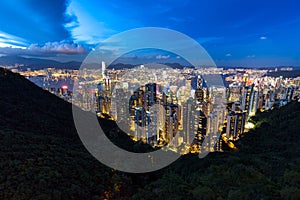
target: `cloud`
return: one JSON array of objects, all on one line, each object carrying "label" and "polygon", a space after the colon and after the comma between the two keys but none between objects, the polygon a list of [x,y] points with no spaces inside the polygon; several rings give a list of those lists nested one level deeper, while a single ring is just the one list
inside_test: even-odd
[{"label": "cloud", "polygon": [[20,48],[11,46],[3,47],[0,46],[0,54],[9,55],[28,56],[49,57],[65,55],[83,55],[87,53],[88,52],[84,46],[71,42],[62,41],[60,42],[48,42],[44,45],[32,44],[28,47],[24,47]]},{"label": "cloud", "polygon": [[261,36],[260,39],[262,40],[266,40],[268,38],[265,36]]},{"label": "cloud", "polygon": [[229,57],[233,56],[229,53],[228,53],[224,56]]},{"label": "cloud", "polygon": [[157,54],[156,59],[166,59],[170,58],[170,55],[158,55]]},{"label": "cloud", "polygon": [[2,48],[6,47],[17,48],[26,48],[27,44],[28,45],[26,40],[22,38],[6,33],[7,32],[0,31],[0,47]]},{"label": "cloud", "polygon": [[257,56],[253,54],[252,55],[248,55],[247,58],[255,58]]},{"label": "cloud", "polygon": [[21,46],[26,46],[32,43],[43,43],[50,40],[53,41],[59,41],[70,37],[69,33],[62,24],[67,23],[70,19],[65,16],[65,10],[69,0],[44,1],[32,0],[26,1],[0,1],[0,10],[1,8],[0,17],[0,24],[1,30],[7,33],[14,34],[29,41],[26,45],[18,45]]},{"label": "cloud", "polygon": [[[87,44],[96,44],[102,41],[113,34],[115,31],[111,29],[109,29],[100,17],[96,14],[92,16],[90,12],[92,12],[90,9],[88,13],[84,8],[84,4],[81,3],[77,1],[71,1],[66,10],[65,14],[70,19],[67,24],[66,22],[64,25],[65,29],[69,31],[73,39],[77,42],[84,42]],[[94,10],[93,10],[94,13],[96,11]]]},{"label": "cloud", "polygon": [[64,54],[86,54],[87,52],[87,50],[81,45],[77,44],[73,42],[65,42],[61,41],[63,42],[48,42],[43,45],[33,44],[31,44],[28,48],[28,50],[35,52],[47,53]]}]

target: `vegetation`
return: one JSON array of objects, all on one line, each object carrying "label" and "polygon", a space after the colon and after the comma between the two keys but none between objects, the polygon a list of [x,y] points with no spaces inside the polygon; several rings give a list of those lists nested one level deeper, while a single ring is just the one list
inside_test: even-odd
[{"label": "vegetation", "polygon": [[300,103],[292,103],[287,106],[270,112],[260,113],[252,121],[256,123],[256,128],[247,133],[244,137],[237,142],[239,152],[212,153],[200,161],[196,155],[188,155],[184,156],[167,169],[163,177],[151,183],[134,195],[134,199],[165,199],[169,196],[173,199],[300,199],[300,163],[299,156],[300,148],[299,144],[300,134],[299,135],[300,126],[299,122],[300,116]]},{"label": "vegetation", "polygon": [[[0,69],[0,166],[0,199],[300,199],[300,159],[299,155],[300,127],[300,103],[292,103],[282,108],[259,114],[251,120],[257,125],[254,130],[250,131],[235,144],[239,150],[235,152],[211,153],[203,159],[199,159],[197,155],[190,154],[184,156],[166,168],[155,172],[144,174],[131,174],[115,171],[103,165],[90,155],[82,144],[76,132],[73,121],[70,104],[39,88],[19,75]],[[110,139],[118,145],[131,151],[142,152],[153,150],[148,146],[134,142],[125,134],[116,128],[113,122],[105,120],[99,120],[105,125],[104,129]]]},{"label": "vegetation", "polygon": [[[124,196],[131,196],[138,184],[132,183],[132,179],[140,183],[139,177],[129,176],[111,169],[103,165],[87,152],[80,140],[77,134],[74,124],[71,111],[72,105],[51,94],[39,88],[23,77],[0,68],[0,143],[0,199],[95,199],[114,198]],[[116,141],[120,141],[124,146],[130,147],[134,145],[128,136],[121,133]],[[108,122],[106,126],[107,132],[110,133],[114,125],[112,122]],[[147,180],[147,175],[142,178]],[[139,149],[143,149],[142,145]]]}]

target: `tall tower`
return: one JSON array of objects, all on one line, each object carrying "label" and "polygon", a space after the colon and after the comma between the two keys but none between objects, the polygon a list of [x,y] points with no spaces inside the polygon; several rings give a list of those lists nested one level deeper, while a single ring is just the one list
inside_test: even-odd
[{"label": "tall tower", "polygon": [[258,88],[254,88],[254,89],[251,95],[249,107],[249,115],[250,117],[255,115],[256,111],[257,113],[258,103],[259,99],[260,91]]},{"label": "tall tower", "polygon": [[155,104],[157,99],[156,96],[157,91],[156,90],[157,86],[156,88],[156,83],[150,83],[145,85],[145,107],[148,112],[149,110],[149,108]]},{"label": "tall tower", "polygon": [[102,76],[102,80],[106,79],[105,78],[105,75],[106,65],[104,61],[102,61],[102,74],[101,72]]},{"label": "tall tower", "polygon": [[246,111],[232,111],[228,114],[227,118],[226,135],[230,140],[236,140],[244,133],[244,129],[246,118]]},{"label": "tall tower", "polygon": [[247,116],[249,113],[250,103],[252,92],[253,94],[253,85],[249,86],[247,86],[243,87],[243,89],[241,99],[241,104],[242,110],[246,110],[247,112]]}]

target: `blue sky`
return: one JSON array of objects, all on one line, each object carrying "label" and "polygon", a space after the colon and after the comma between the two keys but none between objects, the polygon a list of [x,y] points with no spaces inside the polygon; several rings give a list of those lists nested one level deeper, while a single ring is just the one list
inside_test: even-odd
[{"label": "blue sky", "polygon": [[[172,29],[183,33],[198,41],[207,51],[218,65],[235,66],[254,66],[252,67],[287,65],[300,66],[300,2],[296,0],[250,0],[209,0],[205,1],[197,0],[146,0],[134,1],[112,0],[108,1],[60,0],[51,1],[29,0],[1,0],[0,5],[0,55],[19,55],[68,61],[73,60],[82,60],[90,50],[103,40],[113,35],[129,29],[144,27],[162,27]],[[164,55],[167,63],[168,55]]]}]

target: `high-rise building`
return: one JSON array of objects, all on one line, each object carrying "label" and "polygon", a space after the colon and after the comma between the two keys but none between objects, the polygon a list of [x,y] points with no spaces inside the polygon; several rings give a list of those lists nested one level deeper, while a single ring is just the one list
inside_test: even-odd
[{"label": "high-rise building", "polygon": [[177,133],[178,131],[178,105],[174,104],[166,104],[165,106],[164,104],[165,110],[165,120],[166,118],[165,125],[165,136],[167,144]]},{"label": "high-rise building", "polygon": [[105,75],[106,65],[104,61],[102,61],[101,65],[102,63],[101,70],[102,80],[106,79],[105,78]]},{"label": "high-rise building", "polygon": [[202,88],[197,88],[195,91],[195,96],[198,102],[202,102],[200,103],[204,102],[204,92]]},{"label": "high-rise building", "polygon": [[191,86],[192,88],[191,84],[192,80],[191,79],[187,79],[186,82],[186,83],[185,98],[188,99],[191,95]]},{"label": "high-rise building", "polygon": [[290,85],[287,89],[286,98],[287,101],[289,102],[293,100],[293,96],[295,88],[291,86]]},{"label": "high-rise building", "polygon": [[250,117],[255,115],[259,106],[259,101],[260,89],[259,89],[256,87],[255,87],[252,92],[251,95],[249,106],[249,115]]},{"label": "high-rise building", "polygon": [[193,143],[191,145],[196,147],[196,151],[201,151],[201,147],[204,140],[206,136],[207,130],[207,118],[202,109],[201,105],[197,105],[194,114],[194,130],[195,134]]},{"label": "high-rise building", "polygon": [[145,89],[145,106],[147,110],[149,110],[151,106],[155,104],[157,100],[157,90],[156,83],[149,83],[151,84],[146,84]]},{"label": "high-rise building", "polygon": [[227,118],[226,133],[227,138],[231,139],[232,140],[236,140],[244,133],[244,129],[246,118],[246,111],[232,111],[228,114]]},{"label": "high-rise building", "polygon": [[190,97],[187,101],[183,102],[182,105],[182,120],[183,138],[183,142],[187,144],[190,144],[193,139],[194,135],[196,134],[195,132],[195,128],[194,124],[195,120],[195,107],[196,103],[193,98]]},{"label": "high-rise building", "polygon": [[216,111],[212,111],[207,118],[207,133],[205,138],[205,142],[202,145],[202,146],[205,150],[206,151],[210,151],[208,152],[214,151],[214,148],[219,135],[219,123],[218,114]]},{"label": "high-rise building", "polygon": [[253,85],[249,86],[247,86],[243,87],[242,91],[241,102],[241,109],[247,111],[247,114],[249,114],[250,103],[251,97],[253,90]]},{"label": "high-rise building", "polygon": [[243,88],[238,85],[232,84],[229,87],[229,96],[228,100],[229,102],[233,102],[240,101],[242,91],[241,91],[242,89]]},{"label": "high-rise building", "polygon": [[144,107],[142,106],[138,106],[134,108],[135,113],[134,118],[135,125],[134,123],[135,129],[134,135],[136,139],[141,139],[145,141],[146,143],[148,140],[148,126],[150,123],[150,117],[147,113]]}]

